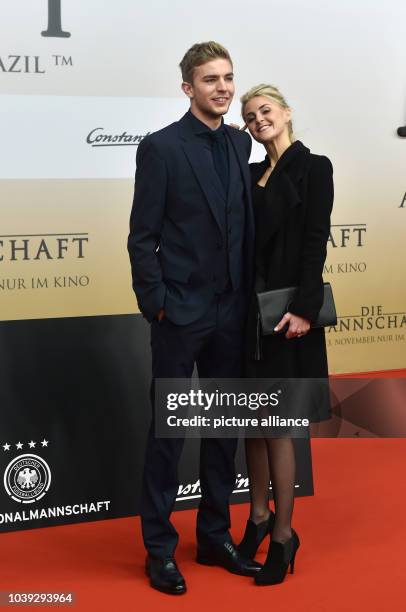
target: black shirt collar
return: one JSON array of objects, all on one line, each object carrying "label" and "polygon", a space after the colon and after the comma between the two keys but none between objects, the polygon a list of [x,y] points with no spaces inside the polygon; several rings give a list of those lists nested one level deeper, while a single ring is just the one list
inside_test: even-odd
[{"label": "black shirt collar", "polygon": [[209,135],[215,132],[224,132],[224,120],[221,116],[221,125],[216,130],[212,130],[211,128],[201,121],[189,110],[188,113],[190,124],[195,135]]}]

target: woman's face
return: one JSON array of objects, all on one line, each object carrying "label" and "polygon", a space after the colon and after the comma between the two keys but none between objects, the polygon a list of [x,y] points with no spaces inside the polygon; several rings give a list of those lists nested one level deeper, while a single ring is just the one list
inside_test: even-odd
[{"label": "woman's face", "polygon": [[260,143],[265,144],[277,138],[286,132],[287,136],[289,133],[288,126],[291,116],[291,110],[283,107],[276,102],[265,96],[256,96],[247,102],[244,109],[244,119],[253,138]]}]

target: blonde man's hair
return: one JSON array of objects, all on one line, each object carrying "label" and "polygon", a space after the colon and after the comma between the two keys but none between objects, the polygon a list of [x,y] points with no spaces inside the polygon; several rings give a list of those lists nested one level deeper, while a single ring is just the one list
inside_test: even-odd
[{"label": "blonde man's hair", "polygon": [[[247,103],[252,99],[259,96],[264,96],[275,102],[282,107],[286,109],[290,108],[285,98],[282,94],[277,87],[269,84],[260,84],[253,87],[240,98],[241,104],[242,104],[241,113],[244,119],[244,110]],[[292,121],[289,121],[288,125],[289,137],[292,143],[294,141],[294,137]]]},{"label": "blonde man's hair", "polygon": [[218,58],[227,59],[232,64],[230,55],[227,49],[220,44],[214,41],[205,42],[194,44],[185,54],[179,65],[181,70],[183,82],[191,83],[193,80],[193,73],[195,68],[208,62]]}]

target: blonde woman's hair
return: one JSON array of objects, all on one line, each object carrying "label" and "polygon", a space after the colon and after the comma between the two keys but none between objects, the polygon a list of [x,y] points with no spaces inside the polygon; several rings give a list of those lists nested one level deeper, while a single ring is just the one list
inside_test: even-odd
[{"label": "blonde woman's hair", "polygon": [[[260,84],[253,87],[240,98],[242,106],[241,111],[242,116],[244,119],[244,110],[247,103],[252,99],[259,96],[264,96],[275,102],[282,107],[286,109],[290,108],[285,98],[282,94],[277,87],[269,84]],[[294,137],[292,121],[290,119],[288,126],[289,137],[292,143],[295,139]]]},{"label": "blonde woman's hair", "polygon": [[219,58],[226,59],[232,64],[231,58],[228,50],[219,43],[212,41],[194,44],[185,54],[179,65],[182,75],[183,81],[191,83],[193,80],[193,73],[195,68],[208,62]]}]

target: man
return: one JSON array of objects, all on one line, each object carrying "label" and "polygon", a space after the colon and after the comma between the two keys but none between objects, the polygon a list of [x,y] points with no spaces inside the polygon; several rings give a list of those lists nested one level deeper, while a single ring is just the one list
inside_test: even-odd
[{"label": "man", "polygon": [[[195,363],[200,377],[232,378],[241,376],[242,340],[247,292],[250,285],[253,254],[253,229],[248,166],[251,144],[249,136],[223,124],[222,117],[228,110],[234,95],[233,68],[228,51],[217,42],[192,45],[180,64],[183,79],[182,88],[190,100],[190,109],[180,120],[145,138],[138,147],[135,187],[128,245],[132,269],[133,285],[140,309],[151,325],[152,369],[153,381],[159,378],[191,378]],[[153,587],[172,594],[185,593],[186,585],[173,557],[179,536],[169,520],[178,489],[177,468],[184,439],[160,439],[155,437],[153,417],[146,450],[141,507],[142,532],[147,552],[146,569]],[[230,534],[229,499],[235,484],[234,460],[237,439],[202,439],[200,451],[200,481],[202,496],[197,518],[198,563],[219,566],[241,575],[253,575],[261,566],[241,557],[232,542]]]}]

